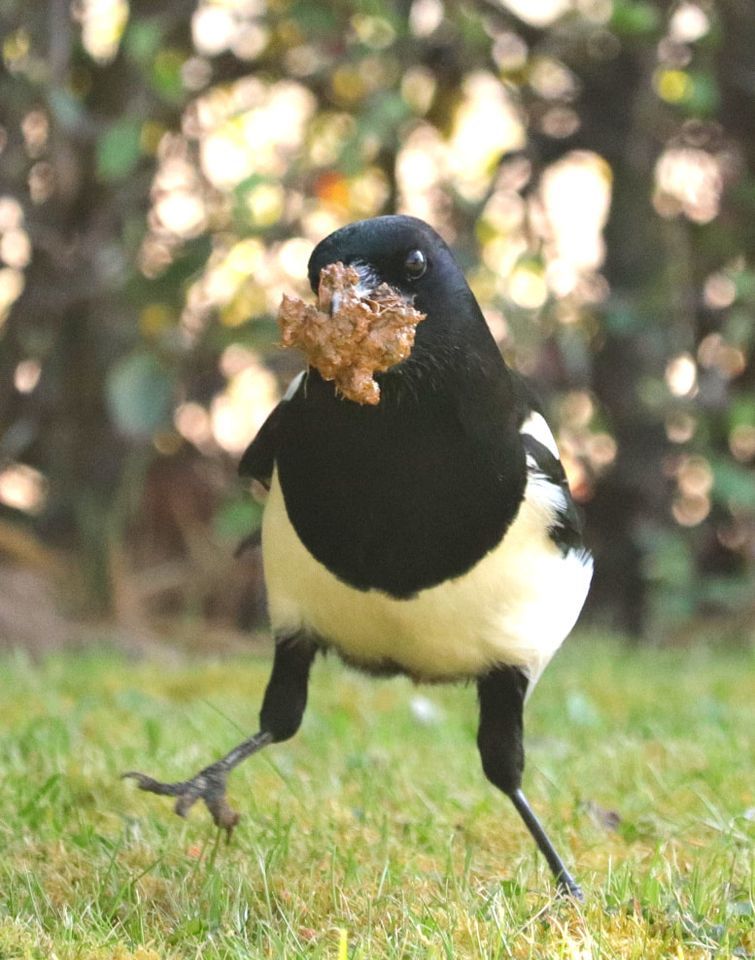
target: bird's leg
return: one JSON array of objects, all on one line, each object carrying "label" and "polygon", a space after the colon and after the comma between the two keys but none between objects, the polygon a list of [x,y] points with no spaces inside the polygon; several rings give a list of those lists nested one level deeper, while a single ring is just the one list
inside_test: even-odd
[{"label": "bird's leg", "polygon": [[581,889],[571,876],[530,806],[521,788],[521,782],[524,765],[523,730],[522,712],[528,681],[521,671],[513,667],[498,667],[477,681],[480,705],[480,722],[477,741],[484,771],[488,779],[509,797],[547,861],[562,892],[582,901],[583,897]]},{"label": "bird's leg", "polygon": [[124,777],[136,780],[140,789],[158,794],[176,797],[175,812],[184,817],[196,801],[202,799],[210,812],[216,825],[225,829],[230,836],[241,816],[229,806],[226,795],[226,783],[229,773],[245,759],[271,743],[283,741],[293,736],[300,726],[307,700],[309,671],[317,649],[316,645],[308,636],[297,634],[276,639],[273,669],[266,690],[260,715],[260,731],[234,748],[222,758],[201,770],[188,780],[169,783],[161,782],[139,772],[125,772]]}]

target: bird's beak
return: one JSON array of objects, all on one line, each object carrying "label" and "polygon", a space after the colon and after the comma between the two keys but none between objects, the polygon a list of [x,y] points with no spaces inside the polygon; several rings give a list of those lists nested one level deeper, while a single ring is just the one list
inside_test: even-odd
[{"label": "bird's beak", "polygon": [[[357,260],[349,264],[357,273],[359,277],[359,282],[357,286],[352,288],[353,292],[361,299],[369,297],[381,282],[376,270],[372,265],[364,261]],[[342,303],[342,295],[340,291],[334,290],[329,305],[329,312],[331,316],[338,312]]]}]

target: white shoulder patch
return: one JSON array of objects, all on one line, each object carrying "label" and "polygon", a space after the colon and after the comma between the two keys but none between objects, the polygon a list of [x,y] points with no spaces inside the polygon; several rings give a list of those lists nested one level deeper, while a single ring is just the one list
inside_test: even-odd
[{"label": "white shoulder patch", "polygon": [[528,456],[529,476],[525,490],[525,497],[545,513],[548,523],[552,522],[556,514],[566,509],[566,498],[561,487],[539,473],[536,466],[531,466],[531,460]]},{"label": "white shoulder patch", "polygon": [[551,431],[546,421],[542,415],[537,412],[532,411],[522,425],[520,429],[520,433],[524,433],[530,436],[548,449],[556,459],[560,459],[558,447]]},{"label": "white shoulder patch", "polygon": [[306,374],[306,370],[304,370],[292,379],[282,399],[286,401],[290,400],[295,394],[302,382]]}]

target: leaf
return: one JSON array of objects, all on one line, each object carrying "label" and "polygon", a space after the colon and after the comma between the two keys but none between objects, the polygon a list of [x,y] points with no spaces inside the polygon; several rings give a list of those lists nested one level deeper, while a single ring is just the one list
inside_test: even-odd
[{"label": "leaf", "polygon": [[610,831],[614,832],[618,830],[622,822],[622,818],[617,811],[603,807],[595,801],[588,800],[585,805],[588,813],[598,826]]},{"label": "leaf", "polygon": [[140,143],[141,129],[141,121],[127,117],[113,124],[98,141],[96,150],[97,172],[101,180],[110,181],[123,179],[133,171],[139,161],[141,153]]},{"label": "leaf", "polygon": [[737,426],[751,426],[755,425],[755,397],[745,396],[733,398],[730,406],[728,419],[731,430]]},{"label": "leaf", "polygon": [[325,35],[337,36],[339,23],[334,11],[324,4],[310,3],[297,3],[290,11],[297,26],[305,36],[309,37]]},{"label": "leaf", "polygon": [[184,93],[181,70],[187,57],[179,51],[173,48],[160,51],[155,58],[151,74],[152,85],[159,95],[166,101],[170,103],[180,103],[184,97]]},{"label": "leaf", "polygon": [[722,459],[712,462],[715,481],[714,490],[718,499],[724,501],[731,507],[736,508],[749,509],[755,501],[755,478],[750,469]]},{"label": "leaf", "polygon": [[155,357],[143,350],[126,356],[110,370],[107,380],[107,398],[111,417],[120,432],[129,436],[146,438],[151,436],[155,430],[167,424],[173,396],[173,383],[169,373]]},{"label": "leaf", "polygon": [[692,82],[690,94],[684,99],[684,107],[690,113],[705,116],[711,116],[720,106],[720,97],[715,77],[709,74],[697,72],[689,75]]},{"label": "leaf", "polygon": [[217,535],[224,540],[235,540],[248,535],[259,528],[261,522],[262,508],[248,495],[242,500],[233,500],[223,505],[215,516],[214,521],[214,528]]},{"label": "leaf", "polygon": [[735,282],[738,299],[742,299],[751,302],[755,302],[755,270],[744,270],[737,274]]},{"label": "leaf", "polygon": [[144,65],[149,64],[158,53],[163,36],[163,31],[161,25],[155,18],[137,20],[131,23],[127,30],[124,40],[124,46],[130,58],[137,63]]},{"label": "leaf", "polygon": [[659,11],[649,3],[635,0],[616,1],[614,7],[611,21],[611,25],[617,33],[627,35],[639,35],[651,33],[660,27],[661,18]]}]

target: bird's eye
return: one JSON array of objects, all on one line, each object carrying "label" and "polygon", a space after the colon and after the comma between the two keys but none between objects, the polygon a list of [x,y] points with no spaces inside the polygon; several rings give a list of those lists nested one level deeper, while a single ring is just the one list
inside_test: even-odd
[{"label": "bird's eye", "polygon": [[407,255],[404,264],[404,269],[409,280],[416,280],[423,276],[427,268],[427,261],[423,252],[418,249],[413,249]]}]

